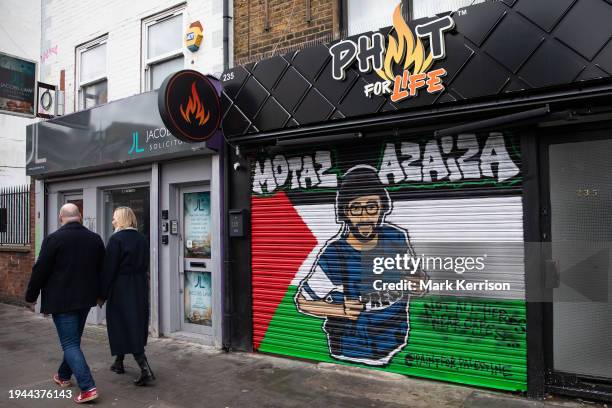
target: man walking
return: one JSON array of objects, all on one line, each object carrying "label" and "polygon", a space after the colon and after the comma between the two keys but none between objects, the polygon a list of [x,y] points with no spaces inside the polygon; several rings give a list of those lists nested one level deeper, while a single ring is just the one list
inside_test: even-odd
[{"label": "man walking", "polygon": [[82,226],[81,216],[78,207],[73,204],[65,204],[60,210],[59,215],[61,226],[57,231],[47,236],[42,244],[39,256],[34,266],[26,294],[26,301],[34,303],[41,292],[41,313],[52,315],[64,354],[62,363],[52,379],[61,387],[71,386],[70,379],[73,373],[82,392],[75,398],[75,402],[80,403],[96,399],[98,395],[94,381],[80,346],[81,338],[88,313],[91,307],[96,305],[99,275],[104,255],[104,245],[101,237]]}]

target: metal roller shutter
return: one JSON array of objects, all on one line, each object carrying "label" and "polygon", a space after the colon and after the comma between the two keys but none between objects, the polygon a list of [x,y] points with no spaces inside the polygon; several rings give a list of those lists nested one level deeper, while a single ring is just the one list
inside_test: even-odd
[{"label": "metal roller shutter", "polygon": [[[259,351],[329,362],[372,367],[398,373],[507,390],[526,391],[526,334],[520,156],[517,137],[509,133],[487,133],[432,139],[393,138],[303,149],[258,156],[252,169],[252,267],[254,348]],[[350,242],[349,235],[376,234],[376,251],[386,254],[409,252],[417,259],[452,258],[451,268],[434,263],[425,268],[432,282],[461,279],[468,283],[509,284],[510,290],[473,291],[461,287],[432,291],[420,298],[391,290],[362,292],[377,276],[370,263],[364,264],[370,249]],[[482,256],[483,270],[457,268],[459,257],[474,257]],[[338,314],[356,301],[360,314],[354,321]],[[370,214],[376,222],[353,216]]]}]

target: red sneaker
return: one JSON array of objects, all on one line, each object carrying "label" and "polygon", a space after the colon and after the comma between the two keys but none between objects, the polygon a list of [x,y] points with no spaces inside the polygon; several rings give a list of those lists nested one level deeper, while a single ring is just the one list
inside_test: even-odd
[{"label": "red sneaker", "polygon": [[57,373],[53,375],[53,381],[58,385],[63,388],[67,387],[72,386],[72,381],[71,383],[70,379],[66,380],[61,379]]},{"label": "red sneaker", "polygon": [[95,387],[87,391],[82,391],[79,395],[74,398],[75,403],[82,403],[94,400],[98,397],[97,389]]}]

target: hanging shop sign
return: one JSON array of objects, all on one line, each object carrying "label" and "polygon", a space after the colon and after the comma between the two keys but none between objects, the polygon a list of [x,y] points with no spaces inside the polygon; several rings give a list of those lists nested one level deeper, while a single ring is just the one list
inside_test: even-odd
[{"label": "hanging shop sign", "polygon": [[355,40],[343,40],[330,47],[329,51],[332,57],[332,76],[334,80],[345,81],[347,68],[355,66],[362,73],[370,73],[373,69],[382,80],[364,85],[364,92],[367,97],[374,95],[390,95],[391,102],[397,102],[416,96],[420,90],[432,94],[444,91],[443,77],[447,75],[446,68],[431,69],[436,62],[446,58],[445,34],[455,28],[455,21],[450,15],[432,20],[416,26],[414,34],[403,18],[400,5],[397,5],[393,17],[395,35],[389,34],[387,39],[379,32],[360,36]]},{"label": "hanging shop sign", "polygon": [[36,72],[36,63],[31,61],[5,54],[0,53],[0,111],[25,115],[35,115],[35,94]]},{"label": "hanging shop sign", "polygon": [[55,116],[56,112],[56,86],[40,82],[38,82],[37,87],[38,87],[37,91],[38,99],[37,116],[43,118],[51,118]]},{"label": "hanging shop sign", "polygon": [[216,79],[193,70],[183,70],[173,74],[164,80],[159,90],[158,97],[158,106],[162,120],[170,132],[180,140],[190,143],[202,142],[211,138],[219,129],[221,118],[220,97],[220,86]]}]

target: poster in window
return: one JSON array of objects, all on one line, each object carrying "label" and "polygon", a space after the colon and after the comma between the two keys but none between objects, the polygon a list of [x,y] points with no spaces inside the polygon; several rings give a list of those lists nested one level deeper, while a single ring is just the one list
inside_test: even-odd
[{"label": "poster in window", "polygon": [[186,323],[208,326],[212,326],[211,278],[211,272],[201,272],[185,271],[184,310],[184,318]]},{"label": "poster in window", "polygon": [[211,253],[210,202],[210,192],[194,192],[184,194],[184,257],[187,258],[211,258]]},{"label": "poster in window", "polygon": [[36,69],[36,63],[34,62],[11,56],[6,54],[0,53],[0,111],[20,114],[31,115],[35,115],[35,91]]}]

